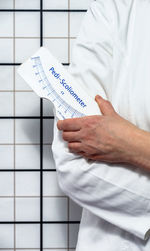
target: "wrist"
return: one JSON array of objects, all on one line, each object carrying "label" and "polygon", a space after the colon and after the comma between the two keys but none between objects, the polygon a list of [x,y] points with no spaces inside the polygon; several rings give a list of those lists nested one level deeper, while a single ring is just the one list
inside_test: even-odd
[{"label": "wrist", "polygon": [[137,128],[138,129],[134,131],[134,135],[132,143],[132,150],[129,157],[129,163],[137,167],[140,167],[146,170],[150,171],[150,133],[141,129]]}]

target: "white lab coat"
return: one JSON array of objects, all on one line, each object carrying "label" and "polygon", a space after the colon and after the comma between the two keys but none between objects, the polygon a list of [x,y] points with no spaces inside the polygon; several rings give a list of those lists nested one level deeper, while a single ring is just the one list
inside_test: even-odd
[{"label": "white lab coat", "polygon": [[[143,130],[150,131],[150,30],[149,26],[150,22],[150,1],[146,0],[98,0],[91,3],[83,19],[79,33],[73,48],[72,61],[69,67],[69,71],[77,80],[94,98],[97,93],[110,101],[115,109],[120,115],[134,124]],[[57,171],[58,180],[60,187],[64,192],[68,196],[83,208],[77,244],[76,251],[114,251],[119,250],[150,251],[149,231],[150,227],[150,172],[147,172],[137,167],[125,164],[119,164],[94,161],[90,161],[78,155],[69,152],[66,141],[62,140],[62,133],[57,128],[56,124],[58,120],[55,116],[54,123],[54,136],[52,146],[52,150]]]}]

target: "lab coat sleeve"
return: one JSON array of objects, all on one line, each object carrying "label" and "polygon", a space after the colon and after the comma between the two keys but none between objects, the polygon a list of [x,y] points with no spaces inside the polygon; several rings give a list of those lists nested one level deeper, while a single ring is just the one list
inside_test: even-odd
[{"label": "lab coat sleeve", "polygon": [[[58,119],[55,115],[54,120],[52,151],[56,167],[58,182],[62,191],[83,208],[85,208],[94,214],[142,239],[148,238],[146,234],[149,229],[150,225],[149,219],[150,215],[149,211],[150,205],[149,200],[145,197],[109,181],[102,175],[96,175],[92,170],[97,168],[103,172],[101,162],[91,161],[68,151],[67,142],[62,139],[62,131],[58,131],[56,123]],[[72,55],[72,61],[69,67],[69,71],[89,94],[94,97],[96,94],[100,94],[105,98],[110,98],[108,92],[111,93],[113,77],[113,58],[112,17],[107,0],[98,0],[91,3],[83,19],[78,36],[75,42]],[[106,168],[112,168],[109,164]]]}]

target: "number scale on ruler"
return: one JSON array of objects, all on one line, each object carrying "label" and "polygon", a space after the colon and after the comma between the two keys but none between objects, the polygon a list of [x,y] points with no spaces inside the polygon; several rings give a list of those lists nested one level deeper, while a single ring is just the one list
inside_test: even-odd
[{"label": "number scale on ruler", "polygon": [[48,98],[54,103],[55,101],[55,107],[57,110],[63,117],[64,119],[66,118],[62,115],[65,114],[69,115],[70,118],[77,117],[82,117],[86,115],[84,114],[79,112],[70,105],[67,104],[57,93],[53,88],[47,77],[45,73],[39,56],[35,57],[30,58],[33,60],[33,67],[35,74],[37,78],[38,84],[39,84],[43,85],[41,86],[43,91],[47,97]]}]

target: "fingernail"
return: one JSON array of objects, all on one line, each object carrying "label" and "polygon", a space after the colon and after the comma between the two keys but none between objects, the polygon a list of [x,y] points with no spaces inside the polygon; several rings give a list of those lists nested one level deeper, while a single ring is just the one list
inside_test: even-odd
[{"label": "fingernail", "polygon": [[96,95],[96,99],[102,99],[102,97],[100,95]]}]

